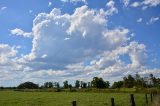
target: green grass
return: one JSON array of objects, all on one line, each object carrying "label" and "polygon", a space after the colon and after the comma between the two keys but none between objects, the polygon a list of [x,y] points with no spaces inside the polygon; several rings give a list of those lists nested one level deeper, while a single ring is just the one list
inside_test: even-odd
[{"label": "green grass", "polygon": [[[110,102],[110,98],[112,97],[116,98],[115,99],[116,106],[129,106],[130,100],[129,100],[130,98],[129,93],[98,93],[80,92],[27,92],[9,91],[0,91],[0,106],[71,106],[71,102],[74,100],[78,101],[77,102],[77,106],[111,106]],[[137,93],[133,95],[136,97],[135,98],[136,106],[146,106],[145,103],[145,95],[142,93]]]}]

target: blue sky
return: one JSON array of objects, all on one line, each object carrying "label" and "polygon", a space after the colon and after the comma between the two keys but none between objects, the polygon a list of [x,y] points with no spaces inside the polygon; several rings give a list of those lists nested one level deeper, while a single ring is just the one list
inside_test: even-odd
[{"label": "blue sky", "polygon": [[100,0],[0,0],[0,26],[1,24],[0,33],[0,86],[15,86],[21,82],[27,81],[31,81],[42,84],[46,81],[58,81],[62,83],[65,79],[72,83],[77,79],[86,81],[90,81],[95,76],[103,77],[104,79],[112,82],[120,79],[129,74],[134,74],[137,72],[143,76],[146,76],[151,73],[160,78],[160,35],[160,1],[158,0],[104,0],[98,1]]}]

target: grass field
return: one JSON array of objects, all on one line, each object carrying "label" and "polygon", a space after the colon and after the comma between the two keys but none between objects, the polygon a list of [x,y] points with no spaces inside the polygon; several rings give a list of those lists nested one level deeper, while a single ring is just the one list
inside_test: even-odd
[{"label": "grass field", "polygon": [[[116,106],[129,106],[130,101],[129,98],[130,98],[129,93],[93,93],[67,92],[27,92],[9,91],[0,91],[0,106],[71,106],[71,101],[76,100],[77,102],[77,106],[110,106],[110,98],[113,97],[115,98],[115,102]],[[134,94],[135,98],[136,106],[146,106],[145,101],[145,95],[141,93],[142,94]]]}]

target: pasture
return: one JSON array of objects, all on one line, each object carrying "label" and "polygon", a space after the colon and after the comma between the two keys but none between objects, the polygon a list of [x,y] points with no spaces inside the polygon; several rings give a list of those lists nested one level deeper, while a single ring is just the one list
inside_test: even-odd
[{"label": "pasture", "polygon": [[[71,106],[71,102],[74,100],[77,101],[77,106],[111,106],[111,98],[114,97],[116,106],[129,106],[130,100],[130,94],[128,93],[100,93],[82,92],[28,92],[10,91],[0,91],[0,106]],[[134,94],[136,106],[146,106],[145,99],[145,94],[143,93],[136,93]],[[150,103],[150,100],[149,96],[148,94],[148,99]]]}]

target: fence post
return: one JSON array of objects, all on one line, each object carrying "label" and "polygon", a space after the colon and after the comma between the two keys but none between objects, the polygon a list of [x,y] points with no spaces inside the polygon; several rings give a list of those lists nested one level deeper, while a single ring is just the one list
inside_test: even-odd
[{"label": "fence post", "polygon": [[150,95],[151,103],[152,101],[152,92]]},{"label": "fence post", "polygon": [[114,102],[114,98],[111,98],[111,106],[115,106]]},{"label": "fence post", "polygon": [[130,106],[135,106],[134,95],[132,93],[130,96]]},{"label": "fence post", "polygon": [[76,101],[72,101],[72,106],[76,106]]},{"label": "fence post", "polygon": [[145,94],[146,102],[147,105],[148,103],[148,101],[147,94]]}]

